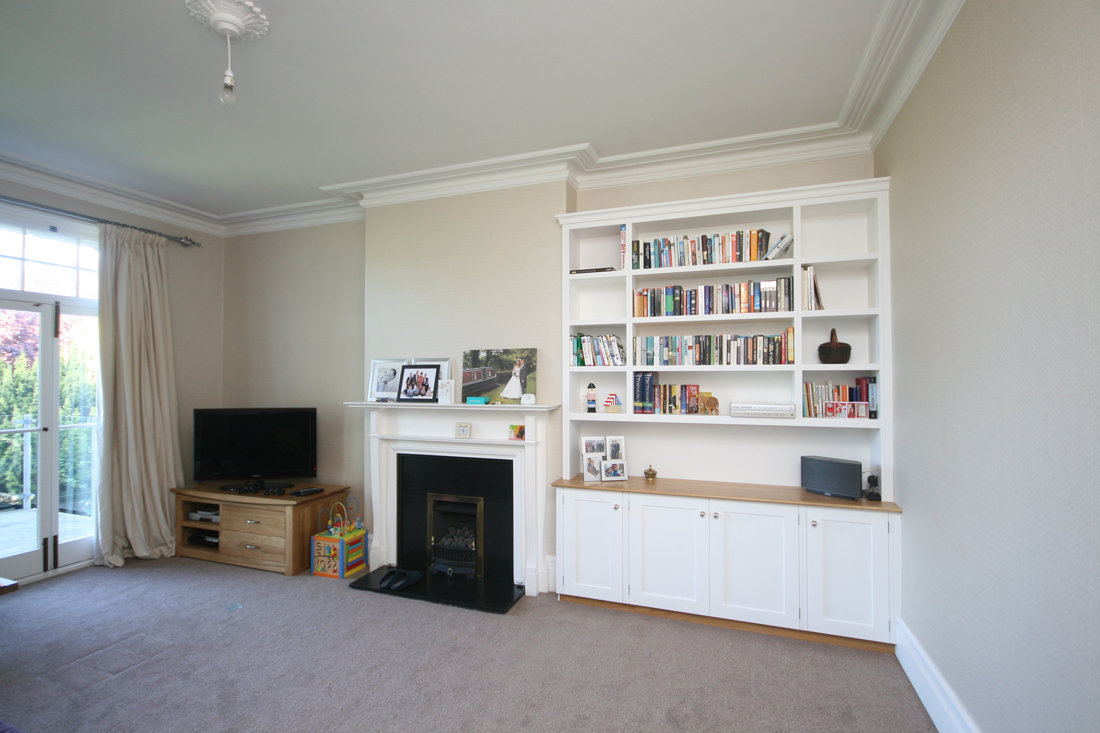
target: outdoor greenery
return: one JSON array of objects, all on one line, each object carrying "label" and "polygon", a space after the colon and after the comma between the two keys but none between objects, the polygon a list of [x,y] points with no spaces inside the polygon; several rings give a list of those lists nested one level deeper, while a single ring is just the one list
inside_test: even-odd
[{"label": "outdoor greenery", "polygon": [[[59,455],[60,511],[90,516],[94,475],[93,428],[64,428],[95,421],[96,378],[94,358],[79,347],[81,320],[63,318],[61,328],[60,393],[60,450]],[[37,313],[0,309],[0,429],[34,427],[38,418],[38,362]],[[37,487],[39,432],[0,435],[0,509],[21,507],[24,488],[24,457],[29,451],[30,487]]]}]

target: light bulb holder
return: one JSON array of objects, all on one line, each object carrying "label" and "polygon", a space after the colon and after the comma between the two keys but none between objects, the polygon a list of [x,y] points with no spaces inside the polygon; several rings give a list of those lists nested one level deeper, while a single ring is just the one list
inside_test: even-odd
[{"label": "light bulb holder", "polygon": [[203,25],[211,28],[220,35],[235,39],[258,39],[266,35],[269,28],[269,22],[265,14],[249,0],[185,0],[185,4],[190,14]]}]

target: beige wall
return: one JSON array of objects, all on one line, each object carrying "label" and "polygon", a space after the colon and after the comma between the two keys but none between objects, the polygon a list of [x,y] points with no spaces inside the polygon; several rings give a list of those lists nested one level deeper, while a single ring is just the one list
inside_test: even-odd
[{"label": "beige wall", "polygon": [[904,509],[902,617],[983,731],[1100,731],[1100,493],[1098,357],[1100,353],[1100,327],[1094,302],[1100,275],[1100,6],[1097,2],[1004,2],[969,0],[875,153],[876,174],[891,176],[895,368],[897,501]]},{"label": "beige wall", "polygon": [[225,250],[224,381],[223,407],[316,407],[318,411],[318,482],[351,485],[353,495],[363,499],[363,415],[342,403],[364,399],[363,324],[364,276],[363,222],[359,221],[229,238]]},{"label": "beige wall", "polygon": [[[367,288],[366,293],[366,363],[375,358],[451,357],[456,376],[460,373],[463,352],[472,349],[537,347],[537,398],[540,403],[561,402],[561,230],[554,216],[567,211],[568,186],[561,182],[366,209]],[[561,414],[551,413],[549,427],[548,480],[559,478]]]},{"label": "beige wall", "polygon": [[0,194],[77,213],[150,229],[173,235],[188,236],[201,243],[202,247],[185,247],[173,244],[169,248],[169,304],[171,315],[178,400],[180,441],[186,477],[190,480],[192,456],[192,410],[197,407],[220,407],[222,396],[222,337],[223,291],[222,266],[224,242],[218,237],[103,206],[89,203],[43,190],[0,180]]}]

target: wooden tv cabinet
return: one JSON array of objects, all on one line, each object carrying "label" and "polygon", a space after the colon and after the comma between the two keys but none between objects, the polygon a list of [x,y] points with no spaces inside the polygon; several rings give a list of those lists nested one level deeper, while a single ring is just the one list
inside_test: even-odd
[{"label": "wooden tv cabinet", "polygon": [[[318,513],[338,502],[347,502],[349,487],[299,481],[282,495],[246,494],[219,490],[221,486],[242,482],[218,481],[171,489],[176,494],[176,556],[200,559],[283,573],[292,576],[310,568],[312,535],[317,533]],[[187,515],[197,509],[218,509],[219,522],[190,520]],[[196,531],[218,537],[218,547],[207,547],[190,543],[189,539]],[[308,487],[323,488],[324,492],[302,497],[292,496],[291,491]]]}]

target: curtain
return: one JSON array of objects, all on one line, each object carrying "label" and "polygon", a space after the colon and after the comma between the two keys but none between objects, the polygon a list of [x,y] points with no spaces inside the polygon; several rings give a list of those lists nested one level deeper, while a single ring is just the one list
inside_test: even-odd
[{"label": "curtain", "polygon": [[174,507],[169,489],[184,483],[177,424],[177,404],[167,290],[167,240],[162,237],[108,224],[101,244],[99,282],[99,324],[101,370],[98,426],[101,447],[95,563],[121,567],[126,556],[150,559],[174,554]]}]

